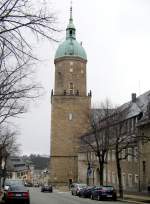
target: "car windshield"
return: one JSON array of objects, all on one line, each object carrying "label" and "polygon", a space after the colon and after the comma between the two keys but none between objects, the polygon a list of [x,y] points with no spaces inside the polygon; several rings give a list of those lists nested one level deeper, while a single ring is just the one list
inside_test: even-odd
[{"label": "car windshield", "polygon": [[95,189],[102,189],[104,187],[100,186],[96,186]]},{"label": "car windshield", "polygon": [[11,180],[6,180],[5,183],[6,186],[13,185],[22,185],[23,186],[24,185],[23,180],[18,180],[20,179],[16,180],[18,179],[14,180],[16,179],[9,179]]},{"label": "car windshield", "polygon": [[111,186],[104,186],[103,189],[106,190],[112,190],[115,189]]},{"label": "car windshield", "polygon": [[78,185],[80,188],[84,188],[88,186],[85,184],[80,184]]}]

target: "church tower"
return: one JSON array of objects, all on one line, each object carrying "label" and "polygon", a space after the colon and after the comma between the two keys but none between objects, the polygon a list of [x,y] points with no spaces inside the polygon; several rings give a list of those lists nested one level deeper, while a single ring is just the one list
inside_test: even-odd
[{"label": "church tower", "polygon": [[79,137],[86,132],[89,126],[88,123],[88,116],[91,106],[91,92],[87,96],[86,77],[86,70],[87,58],[86,53],[81,43],[80,45],[76,40],[76,31],[75,27],[73,23],[72,12],[72,6],[70,9],[70,16],[69,23],[66,29],[66,38],[64,42],[60,44],[56,52],[54,61],[55,67],[55,83],[54,92],[52,89],[51,98],[52,107],[51,110],[51,148],[50,175],[50,182],[57,185],[67,185],[70,181],[74,182],[78,180],[78,157]]}]

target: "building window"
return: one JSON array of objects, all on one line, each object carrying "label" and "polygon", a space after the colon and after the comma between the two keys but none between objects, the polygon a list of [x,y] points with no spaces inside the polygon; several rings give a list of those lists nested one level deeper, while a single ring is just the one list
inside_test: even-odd
[{"label": "building window", "polygon": [[71,60],[70,62],[70,66],[73,66],[73,62]]},{"label": "building window", "polygon": [[107,161],[110,161],[110,152],[108,152],[107,155]]},{"label": "building window", "polygon": [[115,174],[116,173],[112,172],[112,183],[115,184],[116,183],[115,180]]},{"label": "building window", "polygon": [[107,179],[107,175],[106,168],[104,168],[103,179],[104,177],[104,181],[105,183]]},{"label": "building window", "polygon": [[136,146],[134,149],[134,161],[137,161],[138,155],[138,148]]},{"label": "building window", "polygon": [[81,74],[85,73],[84,72],[82,68],[81,70]]},{"label": "building window", "polygon": [[132,161],[132,148],[128,148],[128,161]]},{"label": "building window", "polygon": [[70,30],[70,34],[72,37],[72,30]]},{"label": "building window", "polygon": [[135,174],[135,184],[138,184],[139,178],[137,174]]},{"label": "building window", "polygon": [[146,161],[143,161],[143,175],[145,175],[146,171]]},{"label": "building window", "polygon": [[107,178],[109,183],[111,183],[111,174],[109,170],[108,169],[108,173]]},{"label": "building window", "polygon": [[74,86],[72,82],[69,84],[69,87],[70,95],[73,95],[74,93]]},{"label": "building window", "polygon": [[126,155],[126,149],[122,149],[122,159],[125,159]]},{"label": "building window", "polygon": [[124,188],[126,185],[126,174],[124,172],[122,175],[122,182]]},{"label": "building window", "polygon": [[128,174],[128,186],[131,187],[132,187],[132,174]]},{"label": "building window", "polygon": [[115,150],[112,150],[112,161],[115,161]]},{"label": "building window", "polygon": [[72,94],[74,93],[72,89],[70,89],[70,95],[74,95]]},{"label": "building window", "polygon": [[73,83],[70,83],[70,89],[73,89]]},{"label": "building window", "polygon": [[73,117],[73,114],[71,113],[69,113],[69,120],[71,121]]},{"label": "building window", "polygon": [[18,179],[20,177],[20,173],[18,171],[17,176]]},{"label": "building window", "polygon": [[73,72],[73,68],[70,68],[70,72]]}]

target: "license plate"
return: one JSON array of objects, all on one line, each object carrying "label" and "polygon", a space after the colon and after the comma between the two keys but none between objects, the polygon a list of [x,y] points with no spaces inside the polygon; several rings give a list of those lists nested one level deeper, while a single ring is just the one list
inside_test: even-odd
[{"label": "license plate", "polygon": [[112,197],[112,195],[107,195],[107,197]]},{"label": "license plate", "polygon": [[18,197],[22,196],[22,194],[16,194],[16,197]]}]

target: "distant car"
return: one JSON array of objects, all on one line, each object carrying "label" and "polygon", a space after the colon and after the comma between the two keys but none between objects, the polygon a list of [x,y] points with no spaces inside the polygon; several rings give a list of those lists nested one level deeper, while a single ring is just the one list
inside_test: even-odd
[{"label": "distant car", "polygon": [[116,201],[117,197],[117,195],[116,191],[113,186],[98,186],[100,187],[96,187],[91,193],[91,199],[101,200],[104,199],[110,199]]},{"label": "distant car", "polygon": [[30,204],[30,197],[28,189],[22,185],[13,185],[9,186],[9,187],[7,191],[5,191],[3,199],[5,202],[6,203],[16,203],[16,202],[21,204],[22,203],[26,204]]},{"label": "distant car", "polygon": [[33,184],[30,182],[25,182],[24,186],[29,187],[33,187]]},{"label": "distant car", "polygon": [[79,196],[80,194],[80,190],[87,187],[87,184],[77,183],[73,183],[71,186],[71,194],[74,195]]},{"label": "distant car", "polygon": [[35,183],[34,186],[35,187],[39,187],[39,183]]},{"label": "distant car", "polygon": [[53,188],[52,185],[48,185],[46,184],[41,187],[41,192],[53,192]]}]

